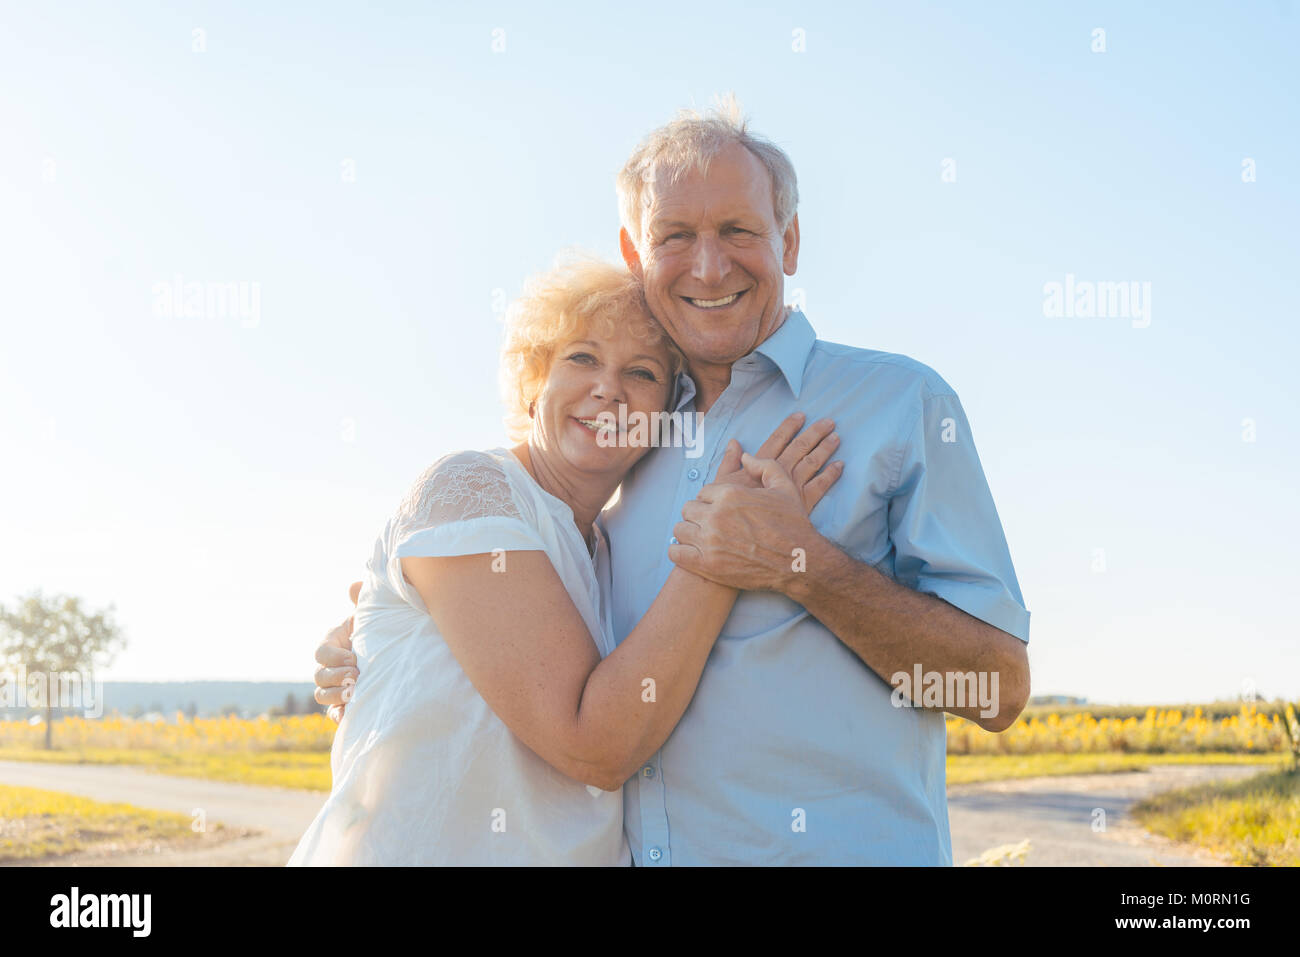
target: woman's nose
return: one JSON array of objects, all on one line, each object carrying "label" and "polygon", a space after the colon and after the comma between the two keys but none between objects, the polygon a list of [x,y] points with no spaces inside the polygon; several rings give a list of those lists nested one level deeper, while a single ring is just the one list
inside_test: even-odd
[{"label": "woman's nose", "polygon": [[591,396],[595,399],[605,401],[612,398],[616,401],[622,401],[621,393],[615,383],[608,376],[600,376],[592,382]]}]

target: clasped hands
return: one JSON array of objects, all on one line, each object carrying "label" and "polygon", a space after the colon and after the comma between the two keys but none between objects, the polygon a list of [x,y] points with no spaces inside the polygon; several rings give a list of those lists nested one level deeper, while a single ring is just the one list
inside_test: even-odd
[{"label": "clasped hands", "polygon": [[796,412],[787,418],[753,456],[743,452],[737,440],[730,440],[714,481],[702,488],[695,499],[684,504],[681,521],[674,526],[675,544],[669,545],[668,556],[675,564],[701,577],[742,590],[787,591],[793,576],[802,572],[800,557],[823,538],[808,518],[812,510],[843,473],[843,461],[827,463],[840,442],[831,419],[820,420],[800,433],[804,415]]}]

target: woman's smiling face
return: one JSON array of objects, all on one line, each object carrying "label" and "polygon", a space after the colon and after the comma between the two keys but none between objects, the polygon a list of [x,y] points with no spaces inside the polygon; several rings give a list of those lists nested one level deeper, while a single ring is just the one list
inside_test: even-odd
[{"label": "woman's smiling face", "polygon": [[[534,408],[532,446],[560,458],[576,471],[623,475],[649,448],[628,446],[626,433],[618,431],[618,423],[633,423],[642,415],[653,423],[655,414],[665,410],[672,391],[672,359],[666,342],[652,343],[616,325],[612,333],[588,329],[581,338],[562,343],[554,355],[547,380]],[[614,423],[613,429],[598,424],[598,418]]]}]

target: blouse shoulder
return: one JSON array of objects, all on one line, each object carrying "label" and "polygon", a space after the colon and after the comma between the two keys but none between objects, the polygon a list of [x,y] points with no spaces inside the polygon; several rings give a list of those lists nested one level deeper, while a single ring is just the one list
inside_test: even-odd
[{"label": "blouse shoulder", "polygon": [[479,451],[461,451],[444,456],[424,471],[407,492],[398,509],[395,518],[399,538],[419,530],[477,518],[496,517],[521,518],[510,480],[502,463],[490,453]]}]

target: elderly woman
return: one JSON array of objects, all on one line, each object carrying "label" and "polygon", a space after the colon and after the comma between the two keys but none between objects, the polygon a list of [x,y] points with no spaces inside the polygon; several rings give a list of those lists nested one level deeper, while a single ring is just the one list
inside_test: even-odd
[{"label": "elderly woman", "polygon": [[[501,374],[515,447],[447,454],[421,475],[374,545],[354,618],[353,645],[361,675],[332,749],[333,791],[289,861],[292,865],[515,864],[627,865],[631,861],[623,833],[622,784],[666,739],[689,703],[737,592],[677,568],[642,622],[616,647],[601,581],[608,553],[595,519],[631,467],[646,451],[610,425],[666,411],[683,365],[682,356],[650,315],[637,281],[623,268],[582,260],[536,279],[509,314]],[[791,417],[759,451],[791,468],[804,507],[811,510],[839,473],[823,467],[831,451],[829,422],[810,428],[795,442],[798,421]],[[733,442],[714,481],[752,484]]]}]

